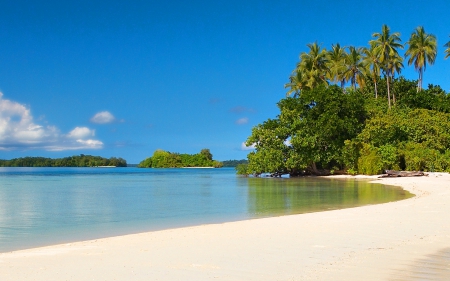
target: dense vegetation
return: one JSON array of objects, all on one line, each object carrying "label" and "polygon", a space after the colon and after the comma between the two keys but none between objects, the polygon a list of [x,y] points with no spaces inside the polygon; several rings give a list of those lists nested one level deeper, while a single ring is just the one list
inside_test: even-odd
[{"label": "dense vegetation", "polygon": [[222,162],[217,161],[213,159],[213,155],[211,154],[209,149],[202,149],[200,153],[194,154],[186,154],[172,153],[167,151],[161,150],[156,150],[153,154],[153,156],[146,159],[139,163],[138,167],[143,168],[169,168],[192,167],[210,167],[219,168],[223,166]]},{"label": "dense vegetation", "polygon": [[29,157],[17,158],[9,160],[0,160],[0,167],[86,167],[107,166],[126,167],[127,163],[125,159],[113,157],[109,158],[105,158],[98,156],[85,155],[81,154],[82,155],[54,159],[50,158],[38,157]]},{"label": "dense vegetation", "polygon": [[[238,174],[253,174],[257,176],[263,173],[270,173],[274,176],[288,175],[348,173],[376,174],[385,169],[420,170],[429,171],[450,171],[450,96],[438,86],[430,85],[425,90],[422,86],[423,75],[427,64],[433,64],[437,54],[436,38],[419,27],[411,34],[405,54],[409,64],[413,64],[419,75],[417,82],[394,76],[400,73],[403,67],[403,59],[397,51],[405,46],[400,43],[400,34],[396,33],[391,34],[388,26],[384,25],[381,33],[374,33],[368,48],[342,47],[338,44],[332,46],[330,51],[323,49],[316,43],[308,45],[309,52],[300,54],[300,61],[290,78],[290,82],[285,85],[288,90],[287,97],[278,103],[280,113],[276,118],[268,120],[254,127],[246,145],[255,145],[255,150],[248,155],[249,165],[238,165],[237,170]],[[450,42],[445,45],[447,57],[450,56]],[[345,88],[346,83],[350,83],[350,87]]]}]

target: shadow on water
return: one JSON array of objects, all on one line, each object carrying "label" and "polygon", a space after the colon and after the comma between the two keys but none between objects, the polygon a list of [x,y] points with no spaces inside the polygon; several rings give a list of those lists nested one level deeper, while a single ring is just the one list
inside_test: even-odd
[{"label": "shadow on water", "polygon": [[419,259],[412,264],[405,270],[397,270],[391,275],[395,276],[388,280],[391,281],[446,281],[450,280],[450,248],[446,248],[436,253],[429,255],[421,259]]},{"label": "shadow on water", "polygon": [[412,197],[414,195],[400,188],[390,187],[380,184],[372,184],[367,181],[357,180],[348,180],[313,178],[308,178],[283,179],[253,178],[248,178],[248,212],[258,217],[305,213],[338,209],[354,207],[358,206],[383,203],[400,200]]}]

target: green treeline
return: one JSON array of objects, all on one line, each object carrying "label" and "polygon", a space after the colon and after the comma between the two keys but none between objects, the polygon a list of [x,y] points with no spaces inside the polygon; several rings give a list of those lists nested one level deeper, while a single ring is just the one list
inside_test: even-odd
[{"label": "green treeline", "polygon": [[[425,90],[422,85],[425,66],[433,64],[437,53],[436,38],[418,26],[405,45],[400,44],[400,34],[391,32],[385,24],[381,33],[374,33],[368,48],[340,47],[338,43],[329,50],[323,49],[316,43],[308,45],[310,51],[301,54],[299,63],[285,86],[288,90],[287,96],[278,103],[280,113],[276,118],[268,120],[254,127],[245,145],[255,145],[255,150],[248,155],[249,165],[238,165],[237,170],[238,174],[253,174],[257,176],[263,173],[270,173],[274,176],[289,175],[346,173],[377,174],[387,169],[434,171],[450,171],[450,95],[438,86],[430,85]],[[411,81],[396,75],[400,73],[403,67],[403,58],[397,51],[408,45],[405,55],[409,64],[413,64],[420,75],[418,81]],[[450,42],[444,46],[449,47],[445,52],[450,55]],[[351,87],[344,88],[346,83],[350,83]]]},{"label": "green treeline", "polygon": [[95,156],[80,154],[81,155],[55,159],[40,157],[29,157],[17,158],[9,160],[0,160],[0,167],[87,167],[106,166],[127,167],[127,163],[125,159],[113,157],[109,158],[104,158],[99,156]]},{"label": "green treeline", "polygon": [[192,167],[210,167],[219,168],[223,166],[222,162],[217,161],[213,159],[213,155],[211,154],[209,149],[202,149],[200,153],[194,154],[186,154],[172,153],[167,151],[161,150],[157,150],[154,152],[152,157],[147,158],[139,163],[138,167],[143,168],[169,168]]},{"label": "green treeline", "polygon": [[235,167],[241,164],[248,164],[248,160],[244,159],[240,160],[230,160],[222,161],[223,165],[223,167]]}]

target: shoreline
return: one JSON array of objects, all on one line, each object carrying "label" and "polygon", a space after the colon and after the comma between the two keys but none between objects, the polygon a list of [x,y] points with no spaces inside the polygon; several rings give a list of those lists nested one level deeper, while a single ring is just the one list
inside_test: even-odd
[{"label": "shoreline", "polygon": [[[404,200],[381,204],[321,212],[195,226],[113,237],[10,252],[0,254],[0,280],[59,280],[63,275],[66,280],[83,280],[87,279],[104,280],[213,280],[409,280],[416,271],[412,269],[418,261],[429,260],[428,255],[434,255],[428,267],[422,267],[423,271],[439,276],[450,276],[450,271],[444,267],[450,263],[450,223],[446,216],[450,211],[450,175],[445,173],[430,173],[429,177],[397,178],[378,179],[374,176],[332,176],[332,178],[353,178],[370,179],[374,182],[401,187],[417,196]],[[442,266],[436,266],[436,257],[441,257]]]}]

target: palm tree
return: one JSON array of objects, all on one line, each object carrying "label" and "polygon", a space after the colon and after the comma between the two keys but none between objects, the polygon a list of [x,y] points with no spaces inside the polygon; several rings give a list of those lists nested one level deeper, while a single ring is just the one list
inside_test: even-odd
[{"label": "palm tree", "polygon": [[373,84],[374,82],[375,92],[375,96],[377,99],[378,94],[377,83],[378,79],[380,76],[380,69],[381,65],[379,59],[379,53],[375,48],[373,44],[370,44],[370,48],[364,48],[362,49],[363,55],[363,61],[364,63],[367,67],[367,75],[372,78]]},{"label": "palm tree", "polygon": [[444,51],[446,54],[445,59],[448,59],[446,58],[450,57],[450,41],[448,42],[444,45],[444,46],[448,48]]},{"label": "palm tree", "polygon": [[[392,78],[392,82],[396,74],[394,73],[396,73],[400,74],[403,67],[404,67],[403,63],[403,59],[399,54],[395,54],[397,55],[391,57],[390,61],[387,63],[386,67],[387,73],[389,73]],[[395,105],[396,100],[394,91],[392,94],[393,98],[393,102]]]},{"label": "palm tree", "polygon": [[291,81],[283,86],[286,88],[289,88],[288,93],[287,91],[286,95],[289,96],[293,93],[294,93],[294,97],[298,97],[300,94],[301,90],[305,89],[307,88],[306,83],[307,85],[306,75],[299,69],[295,69],[289,79]]},{"label": "palm tree", "polygon": [[315,42],[307,45],[310,49],[308,53],[302,53],[300,56],[300,61],[297,67],[300,71],[304,72],[307,77],[307,81],[306,85],[310,88],[314,88],[320,85],[329,85],[326,79],[326,75],[328,71],[327,64],[327,55],[326,49],[321,49],[320,45]]},{"label": "palm tree", "polygon": [[423,75],[424,71],[426,70],[427,62],[432,65],[436,59],[437,51],[437,42],[436,37],[432,34],[427,34],[422,26],[418,26],[411,35],[409,41],[405,43],[409,46],[405,54],[405,58],[409,56],[408,65],[410,65],[413,63],[416,70],[419,74],[418,86],[417,90],[419,91],[422,89]]},{"label": "palm tree", "polygon": [[341,47],[339,43],[335,44],[337,45],[332,45],[331,50],[327,52],[328,61],[327,65],[328,69],[328,77],[332,82],[336,83],[340,83],[341,88],[343,89],[345,85],[346,80],[344,75],[345,69],[345,60],[347,56],[345,49]]},{"label": "palm tree", "polygon": [[346,69],[344,73],[344,77],[351,82],[352,87],[356,90],[356,85],[357,83],[360,87],[364,85],[364,81],[365,65],[363,61],[362,52],[362,48],[356,48],[350,45],[349,50],[347,57],[345,61],[345,67]]},{"label": "palm tree", "polygon": [[386,25],[382,25],[382,33],[373,33],[372,35],[375,39],[370,41],[369,43],[374,45],[374,49],[380,54],[379,60],[382,66],[382,68],[386,76],[387,87],[388,93],[388,98],[389,108],[391,108],[390,92],[389,79],[391,76],[391,70],[389,67],[390,60],[398,55],[397,48],[403,49],[403,45],[399,43],[401,41],[400,37],[400,33],[396,32],[392,34],[390,32],[390,28]]}]

